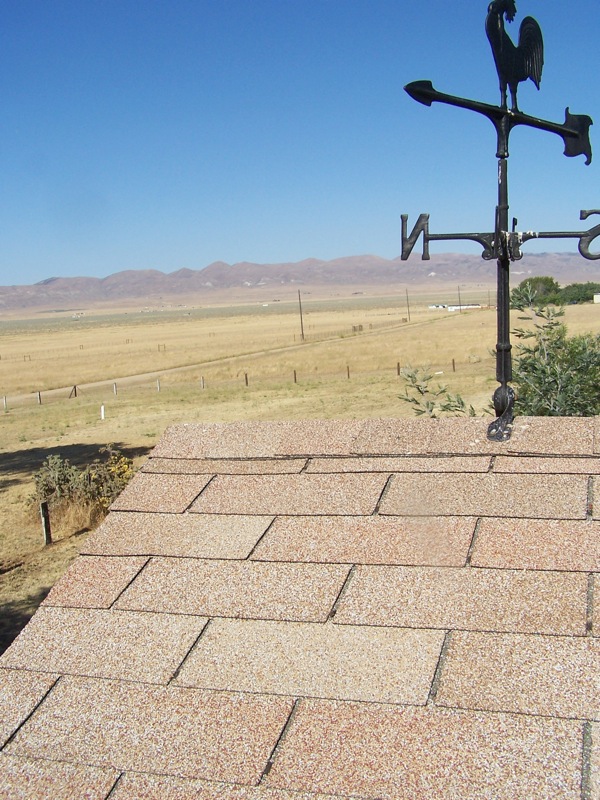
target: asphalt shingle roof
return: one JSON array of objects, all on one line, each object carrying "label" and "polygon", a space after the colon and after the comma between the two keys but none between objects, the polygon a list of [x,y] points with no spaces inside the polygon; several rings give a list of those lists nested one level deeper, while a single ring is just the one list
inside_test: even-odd
[{"label": "asphalt shingle roof", "polygon": [[598,419],[518,419],[509,443],[489,443],[483,419],[268,422],[172,426],[17,640],[0,659],[0,797],[13,799],[170,800],[308,800],[312,798],[364,799],[600,798],[600,424]]}]

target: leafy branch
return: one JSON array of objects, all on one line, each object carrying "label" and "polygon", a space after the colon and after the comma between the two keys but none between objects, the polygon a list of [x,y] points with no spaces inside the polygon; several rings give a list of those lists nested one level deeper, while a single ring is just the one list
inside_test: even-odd
[{"label": "leafy branch", "polygon": [[408,365],[400,371],[405,381],[404,394],[400,395],[399,399],[411,405],[415,414],[419,416],[423,415],[433,419],[445,415],[456,416],[461,415],[476,416],[473,406],[467,404],[459,394],[452,394],[444,384],[433,385],[434,376],[429,367],[412,367]]}]

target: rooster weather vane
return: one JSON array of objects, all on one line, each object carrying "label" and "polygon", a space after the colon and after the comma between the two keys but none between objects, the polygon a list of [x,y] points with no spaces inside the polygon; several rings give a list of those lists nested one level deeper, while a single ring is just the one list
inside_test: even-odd
[{"label": "rooster weather vane", "polygon": [[507,109],[507,86],[510,90],[512,103],[512,111],[518,111],[517,98],[518,83],[531,79],[539,91],[543,66],[543,39],[541,30],[536,20],[528,16],[522,21],[519,32],[519,44],[515,46],[506,32],[504,25],[504,15],[509,22],[513,21],[517,11],[514,0],[495,0],[489,6],[485,26],[487,36],[491,46],[500,82],[501,104],[502,109]]},{"label": "rooster weather vane", "polygon": [[[430,81],[415,81],[404,87],[412,98],[427,106],[439,102],[470,110],[489,118],[497,133],[498,191],[494,232],[484,233],[430,234],[429,229],[429,214],[421,214],[409,235],[408,230],[408,215],[402,214],[402,260],[407,260],[419,237],[423,236],[422,260],[429,259],[429,241],[472,240],[482,245],[482,257],[487,260],[496,259],[498,284],[497,313],[496,376],[499,385],[492,396],[496,418],[488,427],[488,438],[497,441],[509,440],[514,419],[515,392],[509,384],[512,380],[512,364],[510,336],[510,291],[509,284],[510,262],[522,259],[521,245],[532,239],[574,238],[579,240],[578,248],[581,255],[588,259],[600,259],[600,253],[590,252],[590,245],[600,233],[600,224],[586,231],[540,232],[516,232],[517,219],[513,220],[509,231],[508,177],[507,170],[509,135],[514,126],[524,125],[557,134],[563,139],[565,156],[585,155],[588,166],[593,158],[588,132],[593,120],[588,115],[574,115],[566,108],[564,125],[523,114],[518,108],[517,97],[518,85],[530,78],[539,90],[544,61],[542,32],[538,23],[531,17],[525,17],[520,25],[518,45],[514,44],[505,29],[505,19],[512,23],[517,12],[515,0],[494,0],[489,4],[485,25],[499,79],[501,102],[497,106],[437,92]],[[600,213],[600,209],[580,211],[581,220]],[[508,91],[511,97],[511,109],[508,108]]]}]

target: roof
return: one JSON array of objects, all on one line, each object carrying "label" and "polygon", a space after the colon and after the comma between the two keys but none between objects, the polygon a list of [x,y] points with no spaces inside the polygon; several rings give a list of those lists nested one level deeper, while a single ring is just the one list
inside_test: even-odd
[{"label": "roof", "polygon": [[600,798],[600,591],[596,575],[600,564],[600,419],[518,419],[509,443],[489,443],[486,419],[266,422],[172,426],[25,629],[0,660],[0,798],[155,800],[307,800],[311,798]]}]

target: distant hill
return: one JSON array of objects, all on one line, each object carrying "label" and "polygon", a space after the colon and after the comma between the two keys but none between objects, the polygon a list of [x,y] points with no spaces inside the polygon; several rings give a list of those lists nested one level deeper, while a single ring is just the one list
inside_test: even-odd
[{"label": "distant hill", "polygon": [[[169,273],[153,270],[130,270],[118,272],[101,279],[91,277],[49,278],[30,286],[0,286],[0,312],[37,308],[70,308],[112,303],[121,305],[129,301],[147,304],[159,301],[210,302],[215,295],[234,290],[238,300],[247,290],[249,299],[255,296],[257,289],[282,290],[286,288],[363,286],[400,289],[405,285],[465,284],[492,287],[496,280],[496,265],[476,255],[454,254],[437,254],[423,262],[416,253],[405,263],[398,258],[390,260],[372,255],[349,256],[327,261],[310,259],[292,263],[262,264],[243,262],[232,265],[217,261],[200,270],[182,269]],[[551,275],[562,285],[577,281],[598,280],[600,272],[594,261],[587,261],[575,253],[544,253],[527,255],[512,267],[513,286],[529,275]]]}]

